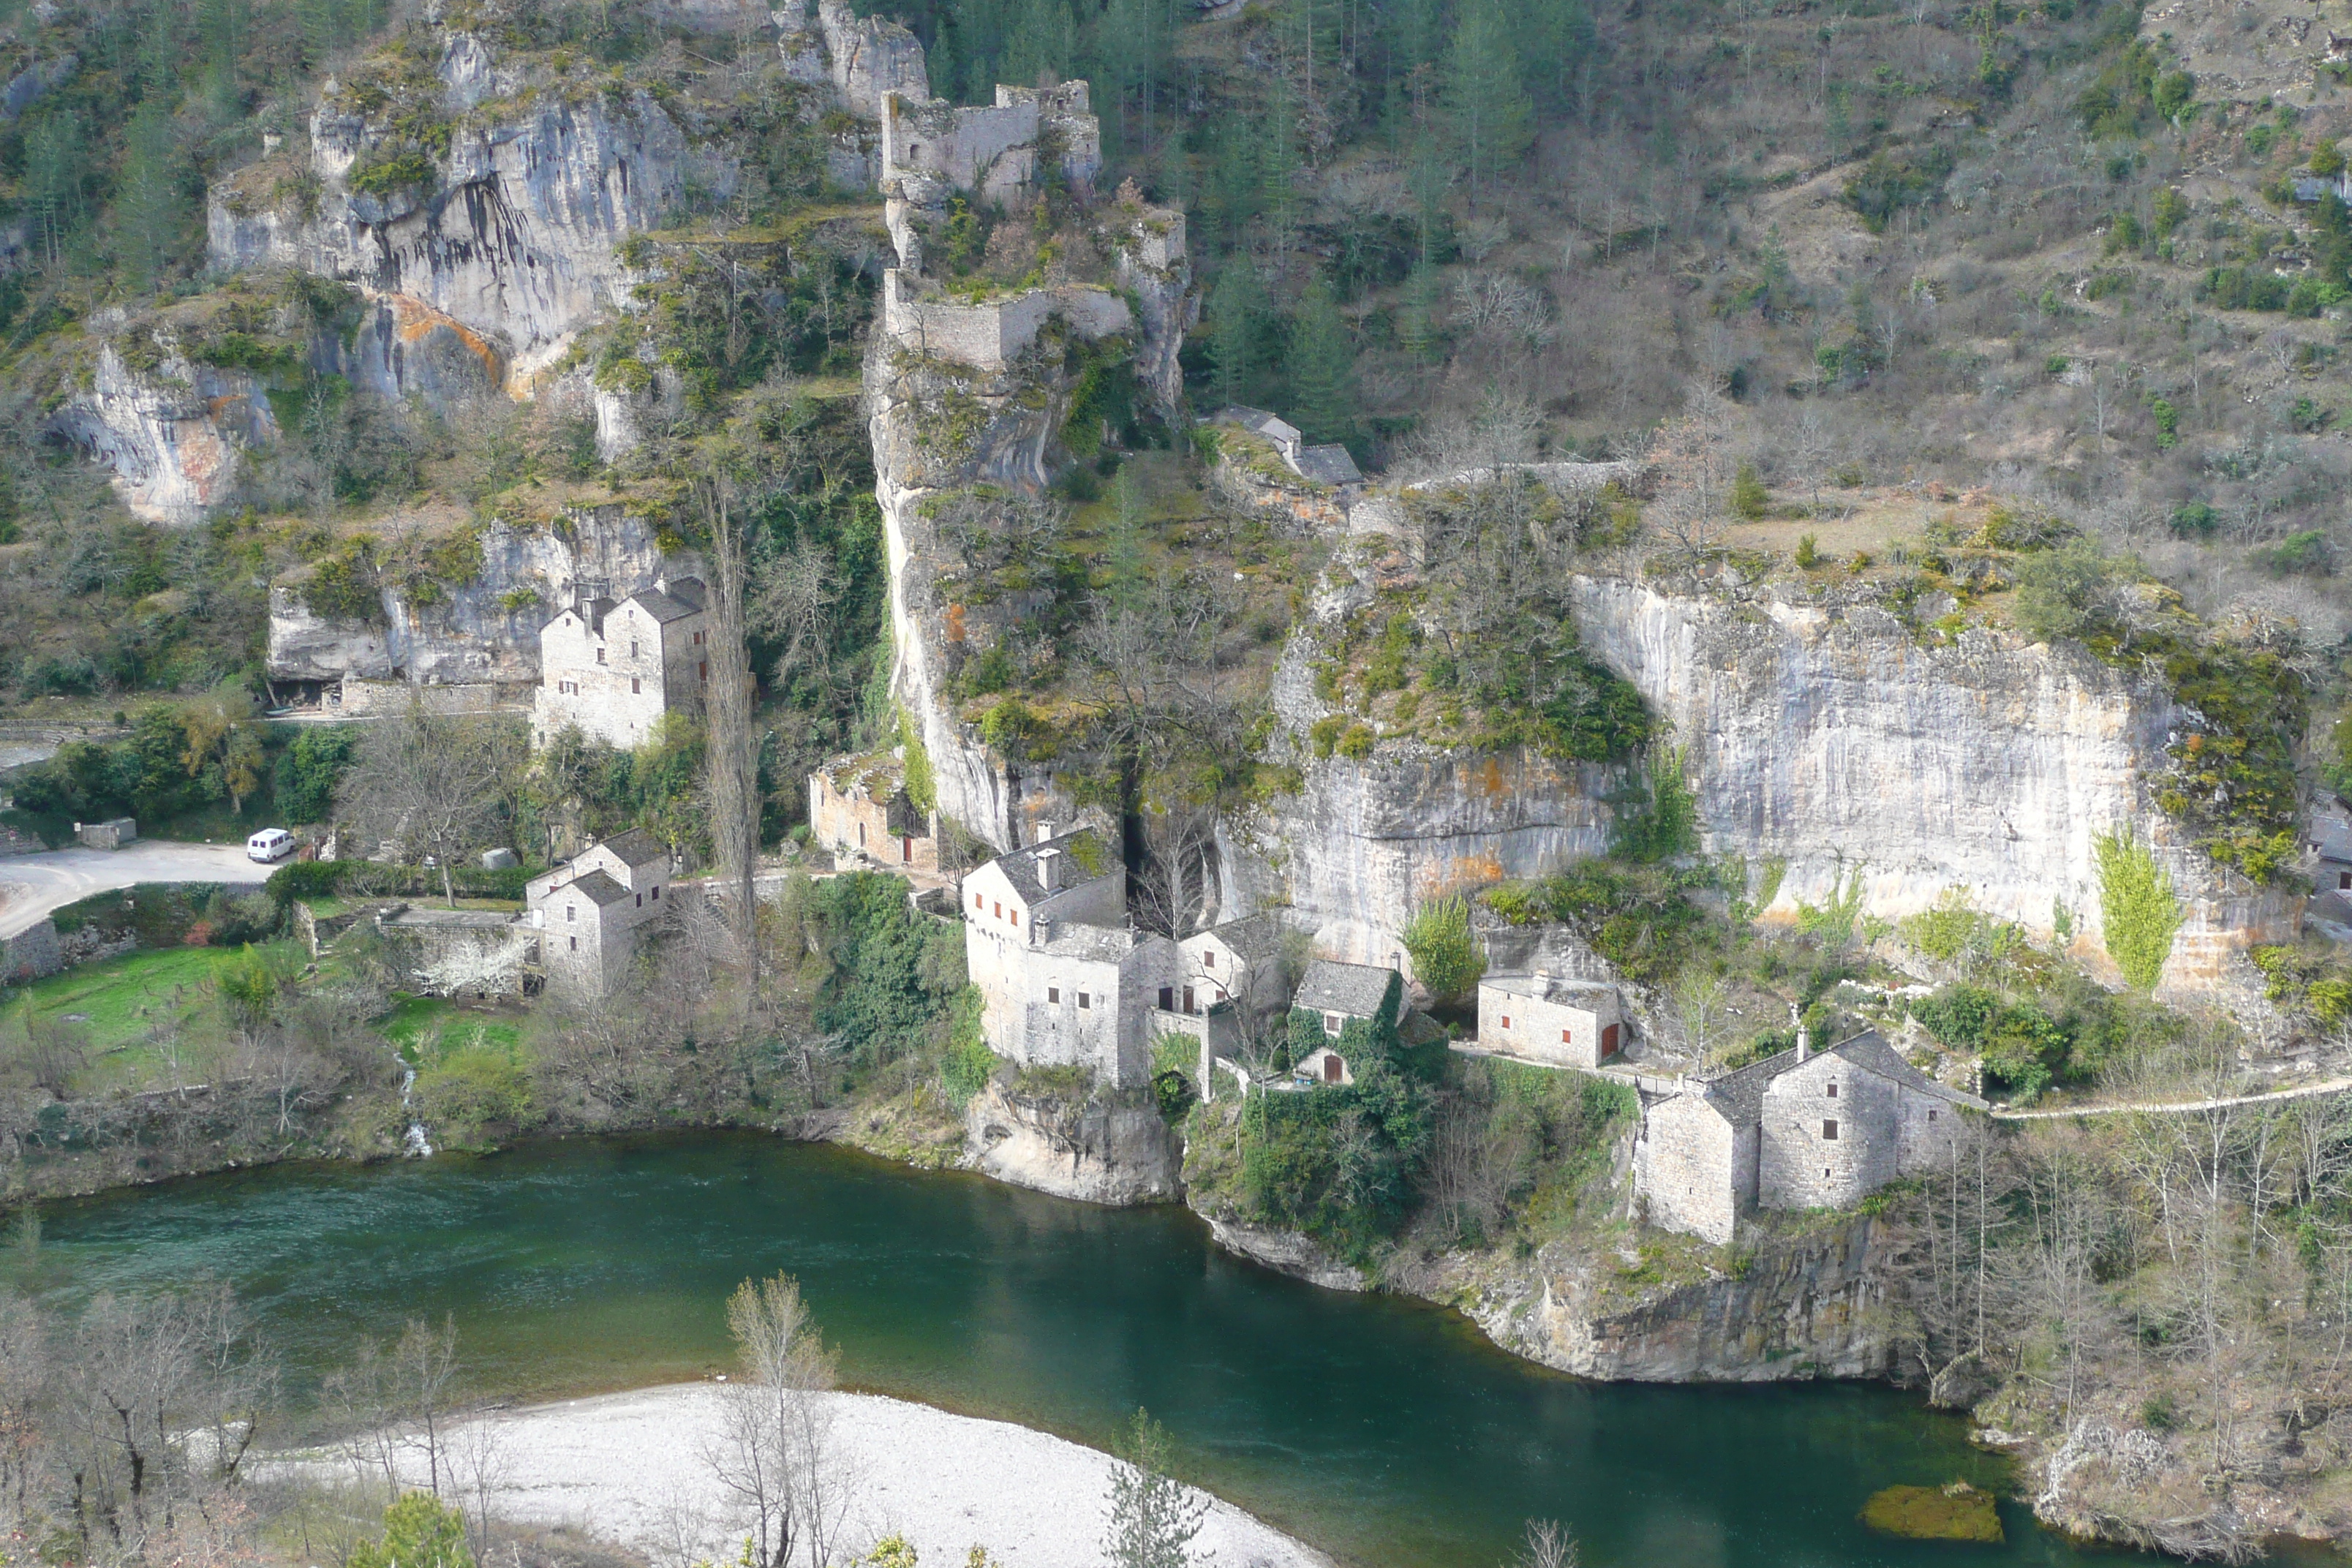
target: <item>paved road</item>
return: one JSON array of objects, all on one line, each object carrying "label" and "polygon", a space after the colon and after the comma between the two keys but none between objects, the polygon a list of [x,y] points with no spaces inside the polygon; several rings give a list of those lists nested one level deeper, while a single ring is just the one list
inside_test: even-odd
[{"label": "paved road", "polygon": [[2114,1103],[2046,1110],[1994,1110],[1991,1114],[1994,1120],[2015,1121],[2105,1116],[2133,1113],[2186,1113],[2306,1099],[2352,1090],[2352,1077],[2340,1077],[2287,1089],[2230,1097],[2186,1101],[2157,1101]]},{"label": "paved road", "polygon": [[247,860],[242,843],[217,846],[142,839],[121,850],[108,852],[78,847],[0,859],[0,939],[17,935],[59,907],[103,891],[143,882],[205,882],[259,885],[271,868]]}]

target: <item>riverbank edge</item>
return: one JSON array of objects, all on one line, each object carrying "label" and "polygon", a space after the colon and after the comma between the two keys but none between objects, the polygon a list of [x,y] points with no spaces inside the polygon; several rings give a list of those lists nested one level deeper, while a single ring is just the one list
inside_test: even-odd
[{"label": "riverbank edge", "polygon": [[[1090,1568],[1098,1559],[1097,1510],[1105,1509],[1115,1456],[1045,1430],[877,1394],[844,1391],[824,1395],[838,1472],[857,1489],[855,1529],[870,1539],[902,1533],[931,1562],[956,1562],[973,1544],[1020,1548],[1023,1561],[1048,1568]],[[482,1410],[450,1426],[441,1435],[445,1454],[494,1454],[488,1510],[512,1522],[573,1528],[627,1548],[653,1552],[675,1548],[686,1519],[702,1559],[727,1562],[741,1533],[728,1520],[730,1497],[704,1456],[723,1444],[725,1387],[714,1380],[668,1384]],[[1338,1568],[1337,1560],[1205,1489],[1186,1488],[1205,1508],[1201,1545],[1223,1561],[1279,1568]],[[264,1455],[257,1471],[326,1481],[350,1467],[350,1458],[330,1447],[308,1447]],[[404,1484],[426,1485],[424,1456],[412,1452],[399,1460]],[[477,1427],[491,1436],[469,1448],[467,1432]]]},{"label": "riverbank edge", "polygon": [[[1585,1365],[1547,1352],[1564,1324],[1578,1321],[1574,1303],[1562,1298],[1541,1253],[1526,1258],[1468,1253],[1449,1254],[1435,1268],[1376,1279],[1340,1261],[1305,1233],[1244,1225],[1207,1212],[1181,1187],[1168,1202],[1190,1207],[1228,1254],[1326,1289],[1388,1291],[1461,1313],[1501,1351],[1552,1370],[1601,1381],[1715,1384],[1819,1379],[1878,1382],[1916,1393],[1886,1357],[1876,1366],[1825,1364],[1817,1357],[1779,1358],[1743,1375],[1694,1369],[1695,1374],[1644,1376],[1622,1365]],[[966,1149],[964,1119],[909,1103],[883,1102],[824,1110],[784,1121],[638,1122],[534,1131],[499,1144],[448,1152],[491,1156],[536,1144],[587,1138],[736,1132],[838,1146],[927,1172],[954,1171],[1094,1206],[1132,1206],[990,1171]],[[1996,1393],[1968,1413],[1979,1446],[2008,1457],[2017,1468],[2017,1496],[2031,1503],[2042,1526],[2081,1543],[2158,1552],[2159,1522],[2032,1492],[2025,1479],[2045,1473],[2066,1444],[2065,1433],[2011,1432],[1987,1415],[2001,1396]],[[176,1180],[299,1163],[368,1165],[405,1158],[398,1151],[289,1146],[265,1158],[233,1158],[40,1193],[17,1193],[0,1197],[0,1215],[46,1202],[95,1197]],[[2292,1498],[2263,1487],[2244,1511],[2262,1521],[2270,1538],[2342,1552],[2352,1547],[2352,1532],[2335,1530]],[[1640,1310],[1653,1319],[1704,1310],[1688,1285],[1664,1289]],[[1820,1241],[1819,1233],[1786,1238],[1806,1251]],[[1549,1331],[1528,1332],[1530,1321]]]}]

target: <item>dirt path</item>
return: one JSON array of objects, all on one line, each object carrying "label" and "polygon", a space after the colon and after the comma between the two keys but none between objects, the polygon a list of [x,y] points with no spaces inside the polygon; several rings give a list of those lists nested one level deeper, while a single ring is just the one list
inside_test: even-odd
[{"label": "dirt path", "polygon": [[2246,1095],[2187,1101],[2133,1102],[2044,1110],[1995,1110],[1990,1113],[1994,1120],[2017,1121],[2137,1113],[2188,1113],[2243,1106],[2287,1101],[2352,1090],[2352,1076],[2341,1076],[2296,1088]]}]

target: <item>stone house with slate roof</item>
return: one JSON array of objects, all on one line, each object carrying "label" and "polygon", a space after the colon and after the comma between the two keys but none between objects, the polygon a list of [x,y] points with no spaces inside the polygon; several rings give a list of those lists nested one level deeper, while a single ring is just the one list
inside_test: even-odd
[{"label": "stone house with slate roof", "polygon": [[656,586],[615,603],[588,586],[574,588],[574,600],[541,629],[541,681],[534,695],[533,747],[543,748],[566,727],[615,748],[634,748],[651,739],[664,713],[699,711],[710,676],[707,589],[699,578],[658,579]]},{"label": "stone house with slate roof", "polygon": [[1985,1100],[1934,1082],[1904,1061],[1875,1032],[1868,1032],[1816,1053],[1801,1032],[1798,1047],[1733,1071],[1685,1080],[1681,1089],[1646,1106],[1634,1161],[1636,1185],[1651,1224],[1726,1246],[1734,1239],[1739,1219],[1758,1209],[1848,1208],[1888,1182],[1935,1164],[1963,1111],[1988,1110]]},{"label": "stone house with slate roof", "polygon": [[600,843],[529,882],[526,889],[526,915],[539,932],[541,964],[550,991],[577,998],[602,997],[616,987],[626,973],[643,928],[662,915],[675,868],[669,849],[644,829],[633,829]]},{"label": "stone house with slate roof", "polygon": [[2352,805],[2330,792],[2321,791],[2312,807],[2307,870],[2314,881],[2314,890],[2306,919],[2337,941],[2352,940]]},{"label": "stone house with slate roof", "polygon": [[1539,971],[1530,974],[1500,974],[1483,977],[1477,991],[1478,1042],[1482,1047],[1549,1064],[1593,1068],[1621,1053],[1627,1038],[1616,987],[1603,982],[1562,979]]},{"label": "stone house with slate roof", "polygon": [[1038,842],[992,860],[967,875],[959,885],[970,980],[981,991],[982,1034],[994,1052],[1024,1065],[1081,1065],[1101,1080],[1122,1088],[1150,1080],[1153,1008],[1175,998],[1185,960],[1169,938],[1132,929],[1126,916],[1126,871],[1114,848],[1090,829],[1057,836],[1043,828]]},{"label": "stone house with slate roof", "polygon": [[1392,969],[1318,959],[1307,966],[1292,998],[1289,1036],[1294,1079],[1324,1085],[1348,1085],[1355,1081],[1355,1068],[1367,1054],[1393,1052],[1403,996],[1402,973]]}]

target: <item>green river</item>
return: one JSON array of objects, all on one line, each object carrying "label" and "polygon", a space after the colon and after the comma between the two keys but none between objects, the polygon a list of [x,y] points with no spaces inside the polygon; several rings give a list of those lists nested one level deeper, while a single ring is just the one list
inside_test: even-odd
[{"label": "green river", "polygon": [[368,1167],[279,1166],[49,1206],[37,1249],[14,1248],[0,1275],[57,1303],[221,1277],[259,1311],[298,1387],[346,1354],[357,1336],[393,1334],[406,1315],[456,1313],[469,1382],[480,1392],[555,1394],[692,1379],[728,1366],[722,1299],[744,1277],[785,1270],[800,1278],[853,1385],[1107,1445],[1122,1417],[1141,1404],[1171,1428],[1187,1477],[1363,1568],[1492,1564],[1508,1554],[1528,1516],[1558,1517],[1580,1538],[1588,1568],[2067,1563],[2089,1560],[2005,1503],[2006,1547],[1912,1543],[1874,1536],[1855,1521],[1865,1498],[1891,1483],[2003,1482],[2005,1467],[1966,1445],[1964,1426],[1886,1388],[1832,1384],[1746,1387],[1595,1384],[1553,1373],[1497,1351],[1461,1317],[1415,1301],[1325,1291],[1226,1257],[1184,1209],[1103,1211],[966,1176],[919,1173],[848,1152],[744,1133],[545,1142],[491,1158],[449,1157]]}]

